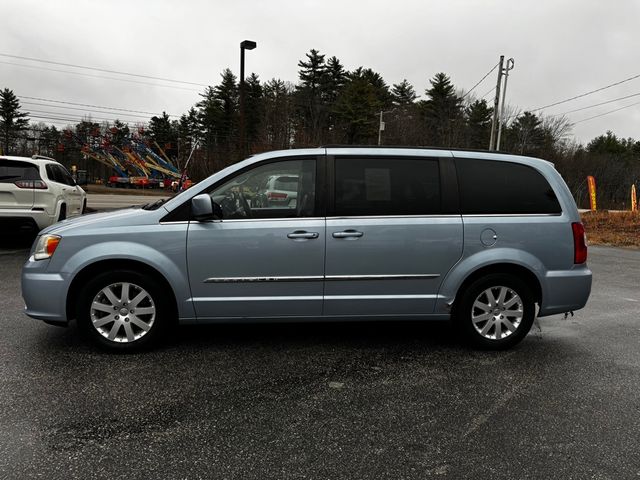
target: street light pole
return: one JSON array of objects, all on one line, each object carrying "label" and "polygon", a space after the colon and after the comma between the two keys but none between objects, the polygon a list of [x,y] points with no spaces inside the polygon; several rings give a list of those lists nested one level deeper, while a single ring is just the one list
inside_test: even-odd
[{"label": "street light pole", "polygon": [[240,149],[243,156],[247,154],[245,134],[245,84],[244,61],[244,50],[251,50],[255,49],[257,45],[255,41],[245,40],[240,43],[240,49],[241,53],[240,58],[240,111]]}]

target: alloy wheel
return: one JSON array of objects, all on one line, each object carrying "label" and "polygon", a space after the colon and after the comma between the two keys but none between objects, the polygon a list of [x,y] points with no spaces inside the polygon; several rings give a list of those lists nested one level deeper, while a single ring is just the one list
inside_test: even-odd
[{"label": "alloy wheel", "polygon": [[90,309],[90,317],[92,325],[100,335],[112,342],[123,343],[129,343],[140,339],[150,331],[156,318],[156,306],[150,294],[143,288],[133,283],[127,282],[120,282],[111,284],[101,289],[93,299]]},{"label": "alloy wheel", "polygon": [[480,293],[476,298],[472,306],[472,322],[476,332],[485,338],[491,340],[501,340],[513,334],[519,328],[524,316],[522,299],[515,291],[507,287],[501,286],[497,286],[488,288]]}]

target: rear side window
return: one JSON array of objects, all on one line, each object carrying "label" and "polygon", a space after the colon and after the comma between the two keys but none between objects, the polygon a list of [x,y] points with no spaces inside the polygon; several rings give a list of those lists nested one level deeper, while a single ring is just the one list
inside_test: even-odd
[{"label": "rear side window", "polygon": [[561,213],[561,208],[555,193],[543,175],[531,167],[525,165],[502,161],[471,159],[456,159],[456,163],[461,203],[461,210],[463,214],[556,214]]},{"label": "rear side window", "polygon": [[41,180],[37,166],[27,162],[14,161],[10,160],[4,160],[0,159],[0,183],[13,183],[20,180]]},{"label": "rear side window", "polygon": [[438,159],[375,158],[335,158],[335,216],[413,215],[441,214],[441,201]]},{"label": "rear side window", "polygon": [[55,182],[63,184],[72,186],[74,183],[73,179],[66,169],[59,165],[51,164],[47,164],[46,167],[47,175],[49,179]]},{"label": "rear side window", "polygon": [[63,183],[59,172],[56,168],[55,169],[53,164],[47,164],[45,168],[46,168],[47,176],[50,180],[59,183]]}]

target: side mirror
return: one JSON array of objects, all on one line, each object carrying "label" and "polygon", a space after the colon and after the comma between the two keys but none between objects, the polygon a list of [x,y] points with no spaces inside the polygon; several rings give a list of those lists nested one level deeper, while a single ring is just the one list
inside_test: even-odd
[{"label": "side mirror", "polygon": [[191,201],[191,207],[193,218],[198,221],[221,220],[223,216],[222,208],[215,202],[212,199],[207,193],[196,195]]}]

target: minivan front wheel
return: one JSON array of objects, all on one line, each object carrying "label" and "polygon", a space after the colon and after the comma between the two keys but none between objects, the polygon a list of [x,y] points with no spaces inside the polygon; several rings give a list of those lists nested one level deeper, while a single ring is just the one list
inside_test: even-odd
[{"label": "minivan front wheel", "polygon": [[80,328],[90,339],[104,347],[120,350],[135,350],[155,343],[162,333],[168,323],[167,315],[172,311],[166,300],[167,296],[160,284],[150,277],[133,271],[116,271],[101,274],[89,281],[80,294],[77,317]]},{"label": "minivan front wheel", "polygon": [[475,281],[463,292],[459,302],[455,306],[454,315],[462,334],[473,346],[488,349],[504,349],[512,347],[523,339],[531,328],[535,315],[535,304],[532,292],[529,286],[516,276],[505,274],[492,274]]}]

